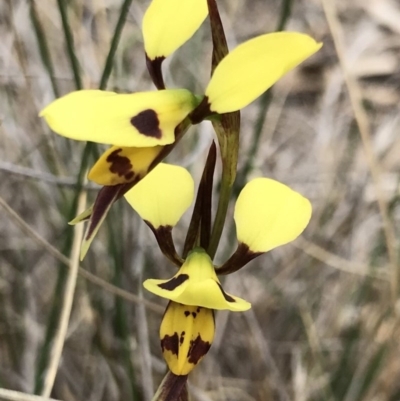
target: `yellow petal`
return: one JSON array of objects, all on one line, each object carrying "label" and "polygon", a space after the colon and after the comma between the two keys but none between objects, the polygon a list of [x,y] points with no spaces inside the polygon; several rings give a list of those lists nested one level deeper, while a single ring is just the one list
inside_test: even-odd
[{"label": "yellow petal", "polygon": [[211,346],[214,337],[215,327],[213,312],[212,310],[195,306],[189,306],[171,302],[168,306],[163,318],[160,329],[160,333],[161,345],[164,357],[170,370],[176,375],[187,375],[198,363],[208,351]]},{"label": "yellow petal", "polygon": [[186,305],[199,306],[211,309],[221,310],[242,311],[249,310],[252,304],[242,299],[229,294],[224,291],[216,275],[214,267],[210,258],[204,250],[200,248],[195,248],[188,256],[185,262],[177,273],[172,279],[166,280],[158,280],[150,279],[145,281],[143,285],[149,291],[161,297]]},{"label": "yellow petal", "polygon": [[207,0],[153,0],[146,12],[143,19],[143,31],[145,51],[148,57],[152,60],[158,57],[167,57],[188,40],[190,39],[200,26],[208,14]]},{"label": "yellow petal", "polygon": [[292,241],[300,235],[307,225],[311,217],[312,209],[310,202],[304,197],[283,184],[271,179],[265,178],[256,178],[251,181],[244,187],[239,196],[235,206],[234,218],[236,223],[237,235],[239,242],[246,244],[252,252],[266,252],[274,248]]},{"label": "yellow petal", "polygon": [[238,46],[222,60],[215,70],[205,93],[208,98],[211,111],[222,113],[232,112],[241,109],[253,101],[270,87],[285,74],[320,49],[322,45],[307,35],[293,32],[279,32],[260,36],[250,40]]},{"label": "yellow petal", "polygon": [[161,226],[175,226],[181,217],[191,204],[194,196],[194,182],[191,176],[187,170],[179,166],[160,163],[148,175],[125,194],[125,198],[144,220],[152,224],[155,229]]},{"label": "yellow petal", "polygon": [[113,146],[106,151],[97,161],[90,171],[88,175],[89,180],[101,185],[108,186],[133,182],[137,182],[146,175],[151,165],[164,147],[160,146],[138,148]]},{"label": "yellow petal", "polygon": [[195,105],[196,100],[189,91],[182,89],[176,90],[166,90],[128,94],[119,94],[97,90],[83,90],[70,93],[54,101],[41,111],[40,116],[44,118],[52,130],[61,135],[73,139],[129,147],[148,147],[169,144],[175,141],[174,132],[175,127],[185,118]]}]

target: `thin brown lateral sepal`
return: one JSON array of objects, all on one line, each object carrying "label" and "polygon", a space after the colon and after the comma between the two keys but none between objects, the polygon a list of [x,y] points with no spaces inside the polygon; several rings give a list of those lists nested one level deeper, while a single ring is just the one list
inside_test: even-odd
[{"label": "thin brown lateral sepal", "polygon": [[217,275],[223,275],[230,274],[237,271],[243,267],[252,260],[263,254],[260,252],[252,252],[247,245],[243,243],[239,243],[239,244],[234,254],[220,267],[216,269]]},{"label": "thin brown lateral sepal", "polygon": [[[135,183],[130,183],[128,184],[121,184],[113,186],[105,186],[101,188],[93,205],[91,213],[86,216],[89,220],[81,247],[80,260],[83,260],[93,240],[110,209],[112,205],[132,187]],[[80,217],[79,215],[73,222]]]},{"label": "thin brown lateral sepal", "polygon": [[212,39],[213,44],[212,65],[212,73],[221,60],[229,53],[226,38],[223,27],[218,8],[215,0],[207,0],[211,27]]}]

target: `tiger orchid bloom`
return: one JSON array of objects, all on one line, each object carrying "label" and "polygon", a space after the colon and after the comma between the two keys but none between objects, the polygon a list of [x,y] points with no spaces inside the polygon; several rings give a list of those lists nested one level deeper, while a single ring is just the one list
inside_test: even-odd
[{"label": "tiger orchid bloom", "polygon": [[295,240],[303,231],[311,218],[311,204],[306,198],[283,184],[268,178],[256,178],[247,183],[240,193],[235,206],[234,217],[236,225],[238,244],[237,251],[220,267],[216,267],[205,250],[196,246],[183,261],[176,252],[171,233],[173,228],[192,203],[194,196],[194,183],[189,173],[182,167],[160,163],[147,177],[125,194],[125,198],[152,230],[156,237],[162,251],[179,269],[173,277],[168,279],[149,279],[144,282],[144,287],[154,294],[170,301],[163,318],[160,329],[160,338],[163,355],[170,370],[174,375],[185,376],[200,362],[211,346],[215,333],[214,310],[246,311],[251,307],[250,303],[224,291],[218,276],[235,272],[252,260],[266,252]]},{"label": "tiger orchid bloom", "polygon": [[55,100],[40,112],[51,129],[58,134],[71,139],[113,145],[98,160],[89,172],[88,179],[103,186],[94,205],[71,222],[71,225],[89,219],[89,223],[84,239],[81,257],[83,257],[112,204],[146,176],[171,150],[192,124],[196,124],[210,117],[239,110],[252,102],[289,71],[319,50],[321,44],[305,34],[290,32],[270,33],[251,39],[237,47],[218,64],[202,96],[196,95],[185,89],[165,89],[161,68],[162,61],[191,38],[207,16],[207,0],[187,0],[183,3],[179,0],[153,0],[145,13],[143,21],[143,33],[147,67],[154,83],[159,90],[128,94],[118,94],[110,91],[92,90],[75,91]]}]

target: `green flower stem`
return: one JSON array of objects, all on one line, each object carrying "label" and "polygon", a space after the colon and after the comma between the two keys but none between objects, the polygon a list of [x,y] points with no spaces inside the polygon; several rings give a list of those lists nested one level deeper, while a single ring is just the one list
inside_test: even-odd
[{"label": "green flower stem", "polygon": [[114,59],[120,38],[123,28],[125,24],[128,13],[132,0],[125,0],[121,8],[119,18],[116,25],[110,47],[105,64],[99,85],[99,89],[104,90],[106,87],[112,70]]},{"label": "green flower stem", "polygon": [[57,2],[61,18],[66,42],[67,50],[74,78],[75,84],[76,89],[82,89],[82,82],[80,74],[80,68],[78,60],[75,53],[73,37],[72,31],[68,20],[67,9],[67,3],[63,0],[58,0]]},{"label": "green flower stem", "polygon": [[212,259],[214,258],[217,250],[224,226],[230,198],[232,191],[232,186],[230,182],[230,176],[227,168],[223,168],[220,192],[218,206],[216,215],[211,236],[210,245],[208,249],[208,253]]},{"label": "green flower stem", "polygon": [[30,16],[33,26],[37,40],[42,61],[46,70],[48,74],[55,97],[59,97],[60,93],[57,84],[54,73],[54,68],[50,53],[46,36],[42,25],[37,12],[35,2],[34,0],[30,0]]},{"label": "green flower stem", "polygon": [[226,114],[221,116],[221,122],[213,122],[213,126],[217,135],[219,143],[222,162],[222,171],[221,184],[218,205],[210,240],[210,244],[207,251],[212,260],[216,253],[224,226],[230,198],[235,180],[236,176],[237,165],[239,145],[239,134],[240,116],[239,112]]}]

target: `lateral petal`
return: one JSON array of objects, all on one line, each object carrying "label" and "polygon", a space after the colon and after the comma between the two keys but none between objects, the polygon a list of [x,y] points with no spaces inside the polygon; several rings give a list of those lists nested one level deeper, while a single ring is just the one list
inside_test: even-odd
[{"label": "lateral petal", "polygon": [[312,208],[309,200],[285,185],[274,180],[266,178],[257,178],[247,183],[239,195],[235,207],[234,218],[236,223],[237,235],[238,241],[248,246],[253,253],[266,252],[272,249],[290,242],[297,238],[303,231],[311,218]]},{"label": "lateral petal", "polygon": [[144,220],[150,223],[156,229],[161,226],[175,226],[184,213],[192,203],[194,195],[194,182],[191,176],[187,170],[179,166],[159,163],[148,175],[125,194],[125,198]]}]

